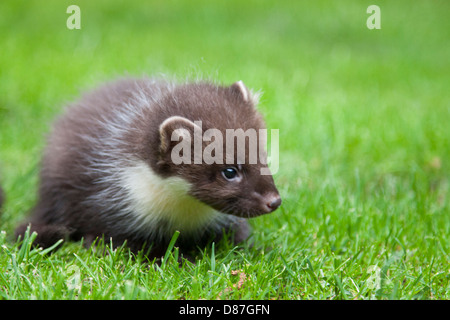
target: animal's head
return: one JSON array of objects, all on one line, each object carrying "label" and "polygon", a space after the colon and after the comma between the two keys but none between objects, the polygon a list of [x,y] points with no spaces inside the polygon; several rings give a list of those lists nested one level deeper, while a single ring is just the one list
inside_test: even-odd
[{"label": "animal's head", "polygon": [[179,115],[166,118],[159,127],[160,140],[158,165],[166,171],[168,175],[181,177],[190,184],[190,195],[207,204],[220,212],[248,218],[271,212],[281,206],[281,198],[268,168],[265,147],[267,135],[265,125],[262,117],[255,107],[257,96],[247,89],[242,82],[238,82],[229,87],[216,87],[209,85],[197,85],[186,87],[177,94],[181,95],[173,101],[183,101],[183,105],[178,107],[182,111]]}]

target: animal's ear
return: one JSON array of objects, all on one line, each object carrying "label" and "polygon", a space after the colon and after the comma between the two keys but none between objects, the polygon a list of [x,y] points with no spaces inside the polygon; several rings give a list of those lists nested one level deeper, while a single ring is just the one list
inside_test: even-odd
[{"label": "animal's ear", "polygon": [[202,133],[202,128],[190,120],[186,118],[179,116],[173,116],[168,118],[162,122],[159,128],[160,140],[160,151],[162,155],[169,153],[176,144],[182,140],[187,140],[191,144],[194,140],[194,134]]},{"label": "animal's ear", "polygon": [[230,90],[242,100],[247,103],[249,102],[253,104],[255,106],[258,104],[260,95],[259,93],[255,93],[248,89],[245,84],[241,81],[237,81],[230,86]]}]

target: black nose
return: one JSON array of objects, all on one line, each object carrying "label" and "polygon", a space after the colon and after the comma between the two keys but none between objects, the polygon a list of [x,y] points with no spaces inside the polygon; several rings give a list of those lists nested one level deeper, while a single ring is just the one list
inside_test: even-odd
[{"label": "black nose", "polygon": [[266,205],[270,211],[274,211],[275,210],[280,206],[282,201],[279,195],[275,196],[273,196],[270,198],[268,200],[266,204]]}]

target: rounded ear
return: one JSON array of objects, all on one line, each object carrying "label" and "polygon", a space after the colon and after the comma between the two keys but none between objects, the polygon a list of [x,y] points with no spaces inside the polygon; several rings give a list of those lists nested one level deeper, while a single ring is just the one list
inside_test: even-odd
[{"label": "rounded ear", "polygon": [[260,95],[259,93],[255,93],[248,89],[242,81],[238,81],[236,82],[230,86],[231,91],[235,93],[242,100],[245,102],[250,102],[255,106],[258,104]]},{"label": "rounded ear", "polygon": [[178,143],[182,139],[187,140],[190,144],[192,140],[193,142],[194,134],[202,134],[202,128],[197,124],[186,118],[179,116],[173,116],[168,118],[162,122],[159,128],[160,140],[160,151],[163,155],[171,151],[174,145]]}]

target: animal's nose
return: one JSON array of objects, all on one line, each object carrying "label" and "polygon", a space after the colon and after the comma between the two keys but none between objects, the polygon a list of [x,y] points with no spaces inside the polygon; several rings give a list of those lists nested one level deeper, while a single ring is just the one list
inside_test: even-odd
[{"label": "animal's nose", "polygon": [[269,210],[269,212],[271,212],[275,210],[281,205],[282,201],[280,196],[278,195],[272,195],[266,198],[266,205]]}]

